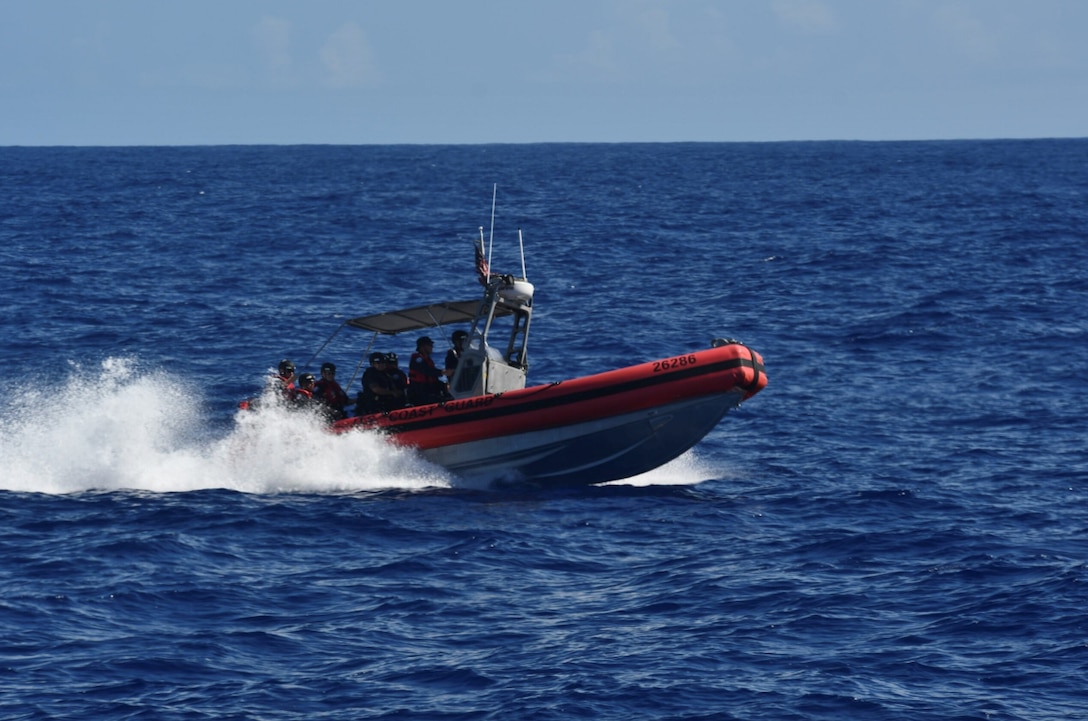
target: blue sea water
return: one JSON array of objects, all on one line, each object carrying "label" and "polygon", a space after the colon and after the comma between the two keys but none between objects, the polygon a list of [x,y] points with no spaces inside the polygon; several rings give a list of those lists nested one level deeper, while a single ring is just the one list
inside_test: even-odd
[{"label": "blue sea water", "polygon": [[[1088,719],[1088,140],[959,142],[331,147],[0,148],[0,358],[7,384],[0,406],[0,719],[928,719]],[[524,230],[528,276],[537,285],[530,380],[559,380],[706,347],[713,336],[736,337],[763,353],[771,383],[683,458],[642,478],[578,491],[470,490],[444,470],[363,434],[333,438],[303,419],[235,411],[280,358],[337,362],[344,380],[369,337],[349,337],[312,356],[346,317],[476,294],[471,247],[481,225],[490,233],[492,186],[498,184],[493,268],[520,271],[516,229]]]}]

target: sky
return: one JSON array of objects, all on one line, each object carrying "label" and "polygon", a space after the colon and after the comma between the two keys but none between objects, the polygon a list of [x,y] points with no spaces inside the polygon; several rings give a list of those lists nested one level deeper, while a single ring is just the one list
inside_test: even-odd
[{"label": "sky", "polygon": [[1088,137],[1088,0],[305,0],[0,0],[0,145],[435,144],[463,143],[850,140]]}]

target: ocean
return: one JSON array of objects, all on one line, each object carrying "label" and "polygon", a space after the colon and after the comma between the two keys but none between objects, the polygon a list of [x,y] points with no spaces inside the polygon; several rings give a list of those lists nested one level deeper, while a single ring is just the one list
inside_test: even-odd
[{"label": "ocean", "polygon": [[[1006,141],[235,147],[0,148],[0,356],[7,387],[0,402],[0,719],[190,720],[407,719],[1025,720],[1088,718],[1088,139]],[[368,434],[333,437],[307,418],[237,410],[284,357],[311,371],[331,359],[347,380],[370,336],[319,349],[347,317],[478,294],[471,247],[482,226],[490,236],[495,188],[493,269],[519,272],[518,229],[536,294],[530,353],[530,383],[555,381],[706,348],[713,337],[735,337],[763,354],[770,383],[680,459],[637,479],[578,489],[469,489],[450,473]],[[381,341],[406,360],[414,345],[400,338]]]}]

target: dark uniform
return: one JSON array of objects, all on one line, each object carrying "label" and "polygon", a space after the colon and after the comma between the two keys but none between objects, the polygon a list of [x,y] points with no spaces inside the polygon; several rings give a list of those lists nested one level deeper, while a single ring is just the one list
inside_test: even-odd
[{"label": "dark uniform", "polygon": [[346,406],[350,404],[350,398],[335,379],[336,366],[330,362],[325,362],[321,368],[321,379],[317,381],[314,387],[314,397],[324,404],[328,408],[329,416],[334,420],[339,420],[347,417]]}]

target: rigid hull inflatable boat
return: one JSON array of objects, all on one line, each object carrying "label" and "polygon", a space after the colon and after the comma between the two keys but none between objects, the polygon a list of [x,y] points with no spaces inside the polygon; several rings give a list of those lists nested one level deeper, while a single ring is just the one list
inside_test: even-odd
[{"label": "rigid hull inflatable boat", "polygon": [[533,286],[525,277],[523,260],[521,277],[490,273],[481,229],[476,258],[483,299],[439,303],[351,319],[341,325],[374,333],[367,352],[379,335],[393,335],[460,324],[469,326],[461,355],[443,401],[343,419],[333,424],[333,432],[373,431],[381,433],[396,444],[417,449],[424,457],[467,480],[527,482],[545,487],[594,484],[631,477],[661,466],[693,447],[731,410],[766,387],[762,356],[735,340],[714,339],[708,348],[584,377],[527,387],[528,343],[533,307]]}]

